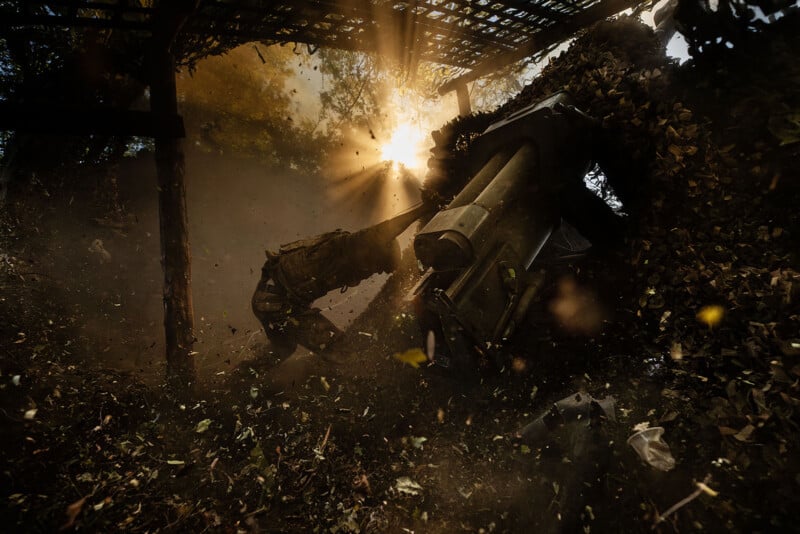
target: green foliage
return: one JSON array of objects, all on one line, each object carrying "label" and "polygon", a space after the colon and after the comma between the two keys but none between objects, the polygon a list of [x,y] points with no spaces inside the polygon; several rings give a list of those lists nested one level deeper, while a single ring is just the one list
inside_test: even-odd
[{"label": "green foliage", "polygon": [[[142,80],[143,44],[132,34],[95,29],[75,30],[59,27],[39,27],[33,28],[8,27],[0,30],[0,100],[30,106],[95,107],[104,105],[127,108],[143,95],[145,86]],[[67,165],[101,162],[120,154],[124,149],[124,140],[98,136],[68,137],[49,137],[26,134],[12,134],[3,141],[3,155],[6,165],[12,157],[17,171],[33,170],[44,165]]]},{"label": "green foliage", "polygon": [[291,110],[296,103],[300,108],[313,104],[308,97],[288,90],[286,84],[294,72],[290,66],[295,58],[290,48],[277,46],[243,45],[222,56],[210,57],[198,63],[191,73],[184,71],[178,75],[178,88],[181,111],[185,120],[189,141],[200,148],[221,153],[231,153],[264,159],[268,162],[285,164],[291,167],[311,171],[315,171],[331,142],[328,135],[317,130],[315,121]]},{"label": "green foliage", "polygon": [[364,123],[381,114],[381,105],[386,100],[387,84],[390,77],[388,71],[380,66],[373,56],[345,51],[328,49],[319,51],[320,70],[325,78],[326,87],[319,93],[322,106],[321,120],[327,121],[329,129],[336,130],[345,122]]}]

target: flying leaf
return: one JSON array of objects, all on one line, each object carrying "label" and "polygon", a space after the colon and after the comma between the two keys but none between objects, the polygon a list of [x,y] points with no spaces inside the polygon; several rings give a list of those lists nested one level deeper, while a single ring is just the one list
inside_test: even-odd
[{"label": "flying leaf", "polygon": [[697,319],[711,328],[719,324],[723,317],[725,312],[724,307],[717,305],[703,306],[697,314]]},{"label": "flying leaf", "polygon": [[418,495],[420,491],[422,491],[422,486],[408,477],[404,476],[397,479],[395,488],[398,493],[404,493],[410,495]]},{"label": "flying leaf", "polygon": [[84,497],[74,502],[68,506],[66,510],[67,520],[65,524],[61,526],[61,530],[65,530],[70,528],[74,525],[76,520],[82,509],[86,501],[88,496],[84,496]]},{"label": "flying leaf", "polygon": [[755,426],[748,424],[733,436],[737,440],[742,442],[746,442],[750,441],[752,433],[755,431]]},{"label": "flying leaf", "polygon": [[394,358],[415,368],[419,368],[419,364],[425,362],[429,359],[422,350],[418,348],[414,348],[401,353],[395,353]]},{"label": "flying leaf", "polygon": [[800,113],[785,112],[787,113],[770,116],[768,122],[768,129],[780,142],[780,146],[785,146],[800,142]]},{"label": "flying leaf", "polygon": [[263,470],[267,467],[268,461],[261,447],[260,443],[256,443],[255,447],[250,451],[250,460],[252,464]]},{"label": "flying leaf", "polygon": [[208,430],[209,427],[211,423],[211,419],[204,419],[199,422],[196,427],[196,432],[198,433],[202,433]]},{"label": "flying leaf", "polygon": [[412,445],[415,449],[418,449],[422,450],[423,448],[423,444],[427,441],[427,437],[420,437],[410,436],[410,440]]}]

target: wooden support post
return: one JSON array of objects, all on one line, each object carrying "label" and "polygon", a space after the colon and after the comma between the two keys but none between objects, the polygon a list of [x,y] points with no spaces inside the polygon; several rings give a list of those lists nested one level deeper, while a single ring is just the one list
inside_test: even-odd
[{"label": "wooden support post", "polygon": [[455,87],[458,103],[459,111],[459,115],[463,117],[471,114],[471,107],[469,93],[466,83],[460,84]]},{"label": "wooden support post", "polygon": [[[180,139],[174,135],[160,134],[155,137],[155,154],[158,182],[161,254],[164,277],[163,295],[165,316],[164,321],[166,338],[167,380],[173,391],[180,393],[191,389],[196,380],[196,370],[192,351],[194,339],[193,328],[193,310],[191,290],[191,268],[184,180],[185,162]],[[175,57],[165,46],[160,50],[155,50],[151,57],[151,110],[156,117],[173,117],[177,115],[176,72]]]}]

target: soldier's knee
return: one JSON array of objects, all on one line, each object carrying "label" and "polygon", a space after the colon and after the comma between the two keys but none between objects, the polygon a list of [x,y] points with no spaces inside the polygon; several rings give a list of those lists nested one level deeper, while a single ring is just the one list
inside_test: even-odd
[{"label": "soldier's knee", "polygon": [[275,322],[281,320],[289,307],[289,304],[284,296],[279,293],[274,285],[262,279],[252,296],[251,301],[251,308],[254,314],[266,327],[266,323]]}]

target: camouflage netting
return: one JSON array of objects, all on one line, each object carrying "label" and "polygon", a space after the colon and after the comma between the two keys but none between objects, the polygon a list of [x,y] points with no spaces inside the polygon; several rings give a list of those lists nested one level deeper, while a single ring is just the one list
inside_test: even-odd
[{"label": "camouflage netting", "polygon": [[[574,273],[578,282],[607,292],[616,309],[604,327],[608,336],[590,340],[591,363],[586,367],[612,384],[633,386],[631,392],[620,392],[620,403],[633,412],[629,422],[649,420],[665,428],[680,469],[699,480],[710,474],[721,497],[706,505],[719,524],[733,531],[792,529],[797,505],[798,464],[800,319],[800,216],[796,207],[800,198],[800,42],[797,11],[726,51],[679,66],[666,58],[652,31],[631,19],[600,23],[585,33],[517,97],[495,112],[455,120],[437,132],[428,184],[447,198],[447,187],[457,183],[473,137],[498,118],[561,89],[570,90],[581,109],[602,119],[611,162],[607,177],[630,213],[628,239],[613,258],[589,259]],[[653,500],[654,490],[643,483],[626,488],[628,495],[638,495],[627,505]],[[528,329],[535,334],[518,343],[521,352],[534,345],[545,324]],[[658,507],[641,504],[645,520],[659,517]],[[649,399],[641,386],[653,383],[656,395]],[[579,342],[568,351],[562,338],[561,350],[574,355],[581,349]],[[614,362],[624,362],[629,372],[614,371]],[[700,512],[681,510],[689,519]],[[613,172],[626,165],[632,172]]]},{"label": "camouflage netting", "polygon": [[447,199],[460,186],[470,142],[491,123],[560,90],[566,90],[573,96],[579,108],[602,121],[604,136],[599,141],[598,153],[603,155],[601,163],[615,192],[630,209],[639,202],[646,174],[673,175],[684,168],[685,160],[698,152],[697,141],[700,131],[691,111],[669,96],[670,79],[676,63],[666,57],[664,47],[651,29],[633,18],[624,17],[617,20],[598,23],[578,37],[571,47],[548,65],[541,74],[516,97],[492,113],[478,114],[455,120],[433,134],[436,143],[426,185]]}]

